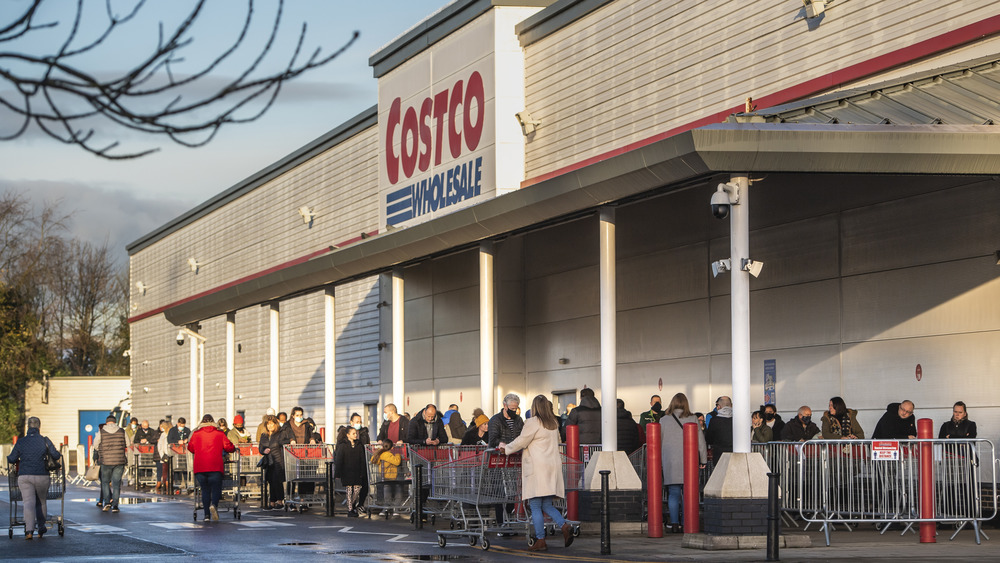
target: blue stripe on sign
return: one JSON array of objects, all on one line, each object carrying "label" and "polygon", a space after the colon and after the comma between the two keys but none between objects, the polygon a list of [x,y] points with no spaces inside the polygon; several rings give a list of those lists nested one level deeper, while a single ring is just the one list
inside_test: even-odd
[{"label": "blue stripe on sign", "polygon": [[412,199],[407,199],[402,201],[389,205],[386,210],[387,215],[392,215],[402,210],[406,209],[410,209],[412,205]]},{"label": "blue stripe on sign", "polygon": [[402,198],[411,196],[412,188],[412,184],[394,192],[389,193],[386,197],[386,204],[392,203],[392,202]]},{"label": "blue stripe on sign", "polygon": [[390,225],[394,225],[408,220],[412,218],[412,209],[407,211],[387,218],[387,223]]}]

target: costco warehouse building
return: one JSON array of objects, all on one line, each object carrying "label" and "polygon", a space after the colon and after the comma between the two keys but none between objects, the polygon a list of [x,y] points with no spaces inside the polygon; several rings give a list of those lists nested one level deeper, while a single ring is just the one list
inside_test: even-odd
[{"label": "costco warehouse building", "polygon": [[283,411],[300,404],[330,434],[356,410],[373,429],[390,401],[413,415],[429,402],[494,413],[505,393],[550,395],[562,409],[586,386],[602,394],[602,365],[636,418],[652,393],[685,392],[700,411],[731,390],[730,272],[714,277],[711,263],[729,257],[730,223],[715,219],[708,204],[719,183],[749,179],[750,258],[766,265],[750,283],[750,406],[756,408],[769,393],[787,420],[801,404],[822,412],[831,396],[843,396],[869,432],[889,402],[912,398],[919,416],[947,420],[953,401],[964,400],[984,439],[1000,434],[1000,67],[1000,4],[993,1],[837,1],[816,15],[797,0],[718,2],[635,0],[455,0],[370,57],[379,86],[377,105],[130,245],[133,409],[140,418],[246,414],[251,427],[269,405]]}]

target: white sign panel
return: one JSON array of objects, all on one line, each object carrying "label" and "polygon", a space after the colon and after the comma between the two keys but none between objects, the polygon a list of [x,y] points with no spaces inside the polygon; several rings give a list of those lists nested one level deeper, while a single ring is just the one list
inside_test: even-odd
[{"label": "white sign panel", "polygon": [[[513,31],[514,24],[538,9],[503,10],[495,7],[379,78],[379,168],[380,218],[383,225],[392,226],[422,222],[518,187],[523,177],[523,140],[514,113],[523,108],[523,57]],[[505,154],[504,171],[498,171],[498,146]],[[500,86],[496,77],[505,76]]]},{"label": "white sign panel", "polygon": [[873,461],[898,461],[900,457],[899,454],[899,442],[892,440],[876,440],[872,442],[871,451]]}]

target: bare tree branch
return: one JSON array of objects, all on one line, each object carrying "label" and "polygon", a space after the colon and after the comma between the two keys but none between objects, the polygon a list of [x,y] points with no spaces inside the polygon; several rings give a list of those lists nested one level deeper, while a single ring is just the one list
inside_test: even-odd
[{"label": "bare tree branch", "polygon": [[[224,124],[253,122],[273,106],[283,83],[324,65],[343,53],[359,37],[356,31],[344,45],[330,53],[318,47],[305,57],[307,25],[303,22],[293,49],[277,70],[262,70],[276,55],[284,10],[284,0],[277,2],[270,31],[260,47],[250,45],[256,15],[255,0],[246,0],[246,14],[234,39],[202,63],[188,63],[185,54],[195,55],[195,61],[204,51],[193,37],[196,21],[203,16],[207,0],[196,0],[179,24],[169,29],[159,22],[156,47],[121,74],[104,78],[89,67],[128,23],[136,24],[147,0],[132,0],[130,7],[119,15],[110,0],[105,0],[102,29],[91,39],[82,39],[83,25],[89,25],[94,14],[86,10],[95,0],[79,0],[68,24],[43,20],[41,14],[50,0],[32,0],[21,14],[11,14],[7,22],[0,14],[0,111],[16,118],[7,132],[0,131],[0,140],[18,139],[33,125],[50,137],[108,159],[126,159],[144,156],[159,149],[118,150],[121,144],[106,132],[129,130],[155,136],[163,136],[182,146],[195,147],[209,143]],[[29,41],[42,32],[51,33],[53,29],[65,30],[57,47],[49,52],[27,52],[17,49],[19,41]],[[198,86],[233,65],[243,65],[234,77],[206,94],[197,94]],[[253,49],[257,51],[249,62],[239,63],[236,59]]]}]

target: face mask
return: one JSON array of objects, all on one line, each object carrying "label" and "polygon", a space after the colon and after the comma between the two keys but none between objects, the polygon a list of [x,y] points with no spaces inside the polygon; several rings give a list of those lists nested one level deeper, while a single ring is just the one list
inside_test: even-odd
[{"label": "face mask", "polygon": [[805,425],[808,425],[811,421],[811,416],[802,416],[804,417],[800,417],[801,422]]},{"label": "face mask", "polygon": [[279,428],[284,426],[285,422],[281,421],[279,421]]},{"label": "face mask", "polygon": [[301,424],[303,420],[303,417],[301,416],[298,416],[294,417],[294,419],[297,424]]},{"label": "face mask", "polygon": [[717,412],[718,416],[723,417],[732,417],[732,408],[730,407],[722,407],[717,410]]},{"label": "face mask", "polygon": [[662,406],[661,402],[657,401],[652,406],[652,410],[655,411],[660,411],[662,410]]},{"label": "face mask", "polygon": [[773,413],[766,413],[765,412],[764,417],[766,421],[770,421],[774,419],[775,418],[775,414]]},{"label": "face mask", "polygon": [[385,421],[389,421],[389,414],[387,413],[383,413],[383,420]]},{"label": "face mask", "polygon": [[360,423],[356,423],[352,425],[353,428],[357,430],[360,430],[362,426]]},{"label": "face mask", "polygon": [[510,418],[514,418],[517,414],[516,410],[506,409],[508,417]]}]

